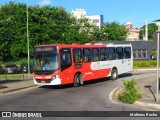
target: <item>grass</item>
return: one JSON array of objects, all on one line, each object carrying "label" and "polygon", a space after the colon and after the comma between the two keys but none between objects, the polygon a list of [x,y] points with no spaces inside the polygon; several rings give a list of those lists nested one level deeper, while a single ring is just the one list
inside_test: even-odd
[{"label": "grass", "polygon": [[24,79],[22,78],[27,79],[25,78],[29,79],[27,78],[32,78],[32,74],[29,75],[29,77],[27,73],[25,74],[4,74],[0,75],[0,80],[9,79]]}]

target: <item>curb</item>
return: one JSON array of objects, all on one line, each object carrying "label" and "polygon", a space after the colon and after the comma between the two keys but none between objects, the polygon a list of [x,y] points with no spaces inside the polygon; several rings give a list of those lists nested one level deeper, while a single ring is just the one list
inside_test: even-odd
[{"label": "curb", "polygon": [[135,69],[131,70],[134,72],[143,71],[156,71],[157,69],[156,68],[150,69],[146,69],[148,68],[144,69]]},{"label": "curb", "polygon": [[135,101],[135,104],[140,105],[146,107],[148,107],[160,109],[160,105],[158,104],[151,103],[139,101]]},{"label": "curb", "polygon": [[3,93],[7,93],[16,91],[28,88],[35,87],[37,85],[33,85],[29,86],[18,88],[8,90],[0,92],[3,94]]}]

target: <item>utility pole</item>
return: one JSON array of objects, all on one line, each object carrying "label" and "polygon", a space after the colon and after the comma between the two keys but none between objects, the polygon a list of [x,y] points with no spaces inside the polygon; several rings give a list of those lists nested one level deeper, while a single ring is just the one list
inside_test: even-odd
[{"label": "utility pole", "polygon": [[148,24],[146,19],[145,33],[145,41],[148,41]]},{"label": "utility pole", "polygon": [[26,7],[27,21],[27,43],[28,57],[28,77],[30,74],[30,60],[29,47],[29,37],[28,24],[28,5],[27,0],[26,1]]},{"label": "utility pole", "polygon": [[159,46],[159,32],[157,32],[157,104],[159,101],[158,97],[159,99],[159,49],[160,51]]}]

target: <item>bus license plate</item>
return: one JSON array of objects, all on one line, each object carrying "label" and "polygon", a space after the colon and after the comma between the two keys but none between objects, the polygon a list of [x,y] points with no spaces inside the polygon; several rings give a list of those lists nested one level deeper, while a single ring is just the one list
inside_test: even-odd
[{"label": "bus license plate", "polygon": [[45,83],[45,81],[41,81],[41,83]]}]

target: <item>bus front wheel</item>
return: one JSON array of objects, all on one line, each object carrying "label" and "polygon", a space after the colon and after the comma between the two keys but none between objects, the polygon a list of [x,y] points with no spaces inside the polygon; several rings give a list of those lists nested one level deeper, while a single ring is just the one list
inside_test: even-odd
[{"label": "bus front wheel", "polygon": [[79,87],[77,86],[83,85],[83,77],[81,73],[77,73],[74,78],[74,87]]},{"label": "bus front wheel", "polygon": [[116,80],[118,77],[118,73],[117,69],[113,69],[111,73],[111,80]]},{"label": "bus front wheel", "polygon": [[76,74],[74,78],[74,87],[78,87],[80,84],[80,74]]}]

